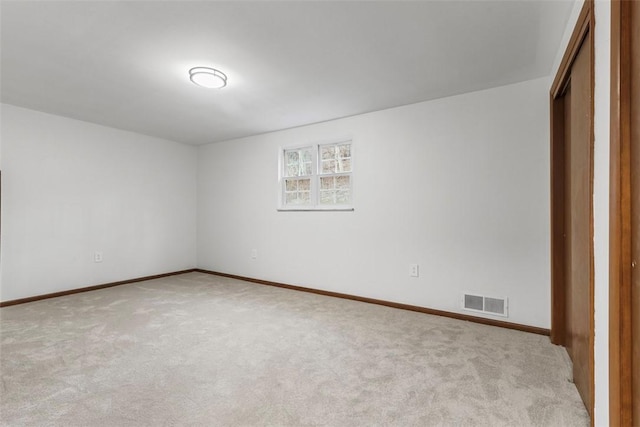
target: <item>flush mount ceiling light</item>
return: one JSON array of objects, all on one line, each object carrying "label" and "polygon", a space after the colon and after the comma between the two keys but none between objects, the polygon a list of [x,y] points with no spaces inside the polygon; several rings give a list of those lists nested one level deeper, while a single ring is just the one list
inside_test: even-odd
[{"label": "flush mount ceiling light", "polygon": [[195,84],[204,88],[217,89],[225,87],[227,83],[227,76],[219,70],[207,67],[194,67],[189,70],[190,80]]}]

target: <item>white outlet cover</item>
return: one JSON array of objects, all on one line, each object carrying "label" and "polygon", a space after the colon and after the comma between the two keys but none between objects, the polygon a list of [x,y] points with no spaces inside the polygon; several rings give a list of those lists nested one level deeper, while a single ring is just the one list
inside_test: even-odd
[{"label": "white outlet cover", "polygon": [[419,265],[417,264],[410,264],[410,277],[419,277]]}]

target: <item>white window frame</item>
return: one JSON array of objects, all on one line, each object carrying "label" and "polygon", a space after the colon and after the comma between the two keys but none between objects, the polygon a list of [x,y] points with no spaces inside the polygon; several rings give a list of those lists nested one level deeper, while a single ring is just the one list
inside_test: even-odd
[{"label": "white window frame", "polygon": [[[279,147],[278,156],[278,211],[354,211],[354,143],[352,138],[344,138],[342,139],[332,140],[306,144]],[[311,203],[306,205],[287,205],[285,195],[285,179],[290,177],[285,176],[285,151],[305,149],[303,148],[311,148],[312,156],[312,174],[307,176],[311,179],[310,186],[310,197]],[[321,174],[319,168],[320,162],[319,155],[321,146],[345,144],[346,143],[350,144],[351,162],[351,171],[344,173]],[[350,175],[350,204],[338,204],[326,205],[320,204],[320,177],[335,176],[338,175]]]}]

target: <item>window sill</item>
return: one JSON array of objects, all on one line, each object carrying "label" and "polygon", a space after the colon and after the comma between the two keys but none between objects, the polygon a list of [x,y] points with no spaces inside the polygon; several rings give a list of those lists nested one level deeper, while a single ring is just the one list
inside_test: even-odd
[{"label": "window sill", "polygon": [[354,207],[281,207],[276,210],[279,212],[316,212],[327,211],[332,212],[338,211],[347,212],[354,211]]}]

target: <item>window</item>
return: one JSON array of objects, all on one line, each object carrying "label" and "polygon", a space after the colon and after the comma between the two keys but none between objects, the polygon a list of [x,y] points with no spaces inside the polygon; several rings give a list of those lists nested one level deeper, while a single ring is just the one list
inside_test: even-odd
[{"label": "window", "polygon": [[351,140],[336,143],[324,144],[317,144],[293,148],[286,148],[281,151],[280,162],[280,182],[281,194],[280,209],[285,210],[352,210],[353,189],[352,184],[353,157]]}]

